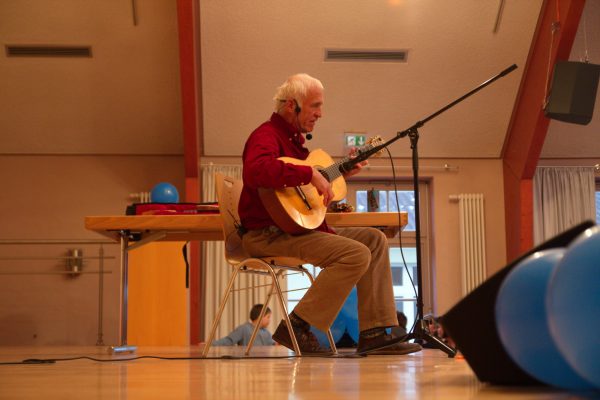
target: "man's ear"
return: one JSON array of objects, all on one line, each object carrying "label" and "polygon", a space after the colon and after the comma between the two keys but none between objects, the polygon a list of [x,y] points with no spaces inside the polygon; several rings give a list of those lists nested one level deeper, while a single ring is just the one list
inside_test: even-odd
[{"label": "man's ear", "polygon": [[295,112],[296,104],[295,100],[290,98],[286,100],[286,105],[285,103],[286,111],[293,113]]}]

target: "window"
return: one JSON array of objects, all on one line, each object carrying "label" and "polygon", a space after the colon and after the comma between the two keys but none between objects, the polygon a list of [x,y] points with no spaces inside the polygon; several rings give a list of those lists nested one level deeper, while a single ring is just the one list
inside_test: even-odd
[{"label": "window", "polygon": [[596,214],[596,223],[599,224],[600,224],[600,191],[597,190],[595,193]]},{"label": "window", "polygon": [[596,223],[600,225],[600,179],[596,178],[595,185],[596,186],[595,190],[595,199],[596,219]]},{"label": "window", "polygon": [[[308,277],[302,274],[298,273],[291,273],[287,275],[287,296],[288,300],[287,302],[288,312],[292,311],[306,292],[308,287],[310,286],[310,281]],[[315,277],[317,276],[321,269],[313,266],[309,264],[303,266]]]},{"label": "window", "polygon": [[[412,182],[403,182],[396,190],[390,181],[349,181],[347,199],[354,207],[357,212],[368,212],[368,205],[367,190],[373,190],[377,191],[380,212],[394,212],[398,210],[408,212],[408,223],[402,232],[402,253],[400,249],[400,242],[398,237],[389,240],[390,259],[394,289],[394,296],[397,310],[404,312],[408,320],[408,329],[410,329],[417,313],[416,306],[417,274],[416,245],[414,211],[414,194],[412,188]],[[421,245],[421,258],[424,310],[424,315],[432,312],[431,272],[429,250],[429,192],[428,183],[420,183]],[[289,276],[287,280],[288,291],[288,312],[293,309],[305,293],[308,281],[300,274]],[[321,269],[308,265],[306,267],[316,276]],[[402,254],[406,263],[405,269]]]},{"label": "window", "polygon": [[[378,212],[389,212],[404,211],[408,213],[408,222],[402,231],[402,237],[390,239],[389,243],[396,308],[407,316],[409,330],[417,314],[416,305],[416,295],[418,279],[417,272],[415,222],[415,203],[412,180],[400,182],[396,188],[391,181],[357,181],[348,184],[348,198],[356,199],[355,208],[356,212],[365,212],[369,210],[369,195],[376,194],[378,201]],[[431,281],[431,272],[429,250],[429,185],[422,181],[419,185],[420,197],[420,210],[421,261],[423,290],[424,314],[432,313],[433,309]],[[406,269],[403,265],[406,260]]]},{"label": "window", "polygon": [[[378,211],[383,212],[397,212],[399,207],[400,211],[404,211],[408,212],[408,223],[404,230],[405,231],[415,231],[414,208],[414,195],[413,190],[397,190],[399,191],[377,190],[374,189],[375,194],[378,195]],[[369,211],[369,207],[368,190],[356,190],[356,206],[355,210],[358,212],[364,212]]]},{"label": "window", "polygon": [[[393,277],[398,274],[403,278],[400,280],[393,279],[394,297],[397,311],[401,311],[406,315],[409,322],[408,329],[416,316],[416,297],[415,290],[418,290],[417,286],[416,263],[416,247],[403,247],[402,251],[407,268],[405,268],[399,246],[390,248],[390,258]],[[412,288],[414,283],[415,289]]]}]

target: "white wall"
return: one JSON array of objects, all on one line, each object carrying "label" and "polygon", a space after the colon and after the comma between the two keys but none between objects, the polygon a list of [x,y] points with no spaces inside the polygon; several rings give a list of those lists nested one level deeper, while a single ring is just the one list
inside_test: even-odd
[{"label": "white wall", "polygon": [[[100,235],[84,230],[84,216],[124,214],[130,193],[150,190],[154,184],[164,180],[174,183],[183,195],[183,166],[176,7],[175,1],[147,0],[138,3],[138,26],[133,25],[131,2],[116,0],[2,0],[0,4],[0,45],[88,45],[92,47],[92,58],[28,58],[8,57],[0,51],[0,208],[0,243],[18,240],[103,239]],[[95,345],[97,340],[99,299],[98,274],[86,274],[75,277],[57,274],[65,269],[64,257],[70,248],[82,248],[86,257],[98,256],[98,246],[65,244],[47,245],[0,245],[0,344],[62,344]],[[106,256],[116,258],[107,260],[103,304],[104,344],[116,344],[118,335],[119,245],[105,245]],[[98,260],[85,260],[84,271],[98,271]]]},{"label": "white wall", "polygon": [[[0,198],[0,243],[8,241],[55,241],[64,239],[105,240],[103,237],[84,228],[84,217],[90,215],[124,215],[127,204],[132,202],[128,194],[148,190],[157,182],[170,181],[183,191],[183,158],[178,156],[0,156],[0,180],[3,194]],[[65,270],[65,261],[58,258],[66,256],[69,249],[83,249],[84,257],[98,257],[98,245],[57,244],[53,245],[0,245],[0,282],[0,345],[15,344],[61,344],[94,345],[97,341],[99,284],[97,274],[75,276],[51,274]],[[116,344],[118,336],[119,295],[120,291],[119,246],[115,244],[104,245],[105,255],[114,259],[105,260],[105,269],[112,273],[105,275],[103,308],[104,344]],[[98,271],[98,260],[84,260],[84,271]]]},{"label": "white wall", "polygon": [[24,154],[182,154],[176,6],[175,1],[147,0],[138,3],[138,25],[133,24],[131,2],[115,0],[100,1],[56,0],[2,0],[0,4],[0,38],[3,45],[69,45],[92,46],[92,58],[8,57],[0,53],[0,103],[3,111],[0,115],[0,127],[2,134],[0,153]]},{"label": "white wall", "polygon": [[[498,29],[494,31],[500,3],[491,1],[462,0],[447,2],[431,0],[374,1],[320,0],[290,1],[266,0],[252,2],[204,0],[200,2],[205,149],[208,156],[230,156],[242,153],[243,141],[230,139],[242,138],[268,117],[275,88],[293,73],[306,72],[322,80],[325,87],[324,117],[315,130],[313,145],[324,149],[333,155],[342,155],[342,139],[344,131],[362,131],[390,138],[397,132],[411,126],[515,63],[521,67],[443,115],[429,122],[422,130],[421,155],[426,157],[479,158],[499,158],[541,5],[540,0],[507,2],[500,17]],[[390,50],[408,49],[408,63],[372,62],[324,62],[325,48]],[[395,157],[410,157],[409,147],[396,142],[392,147]]]}]

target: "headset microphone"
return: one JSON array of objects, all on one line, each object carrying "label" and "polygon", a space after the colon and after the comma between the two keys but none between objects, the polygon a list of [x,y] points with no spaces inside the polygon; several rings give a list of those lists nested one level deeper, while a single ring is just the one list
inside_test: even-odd
[{"label": "headset microphone", "polygon": [[[294,99],[295,107],[295,111],[297,115],[301,112],[301,108],[298,103],[296,99]],[[312,135],[313,134],[309,133],[306,136],[307,141],[312,139]]]}]

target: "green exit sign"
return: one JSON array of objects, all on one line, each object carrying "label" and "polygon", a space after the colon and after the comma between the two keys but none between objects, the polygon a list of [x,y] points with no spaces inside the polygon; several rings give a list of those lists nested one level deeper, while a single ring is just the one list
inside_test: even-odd
[{"label": "green exit sign", "polygon": [[362,133],[345,133],[345,144],[344,142],[345,147],[361,147],[365,145],[366,143],[366,134]]}]

